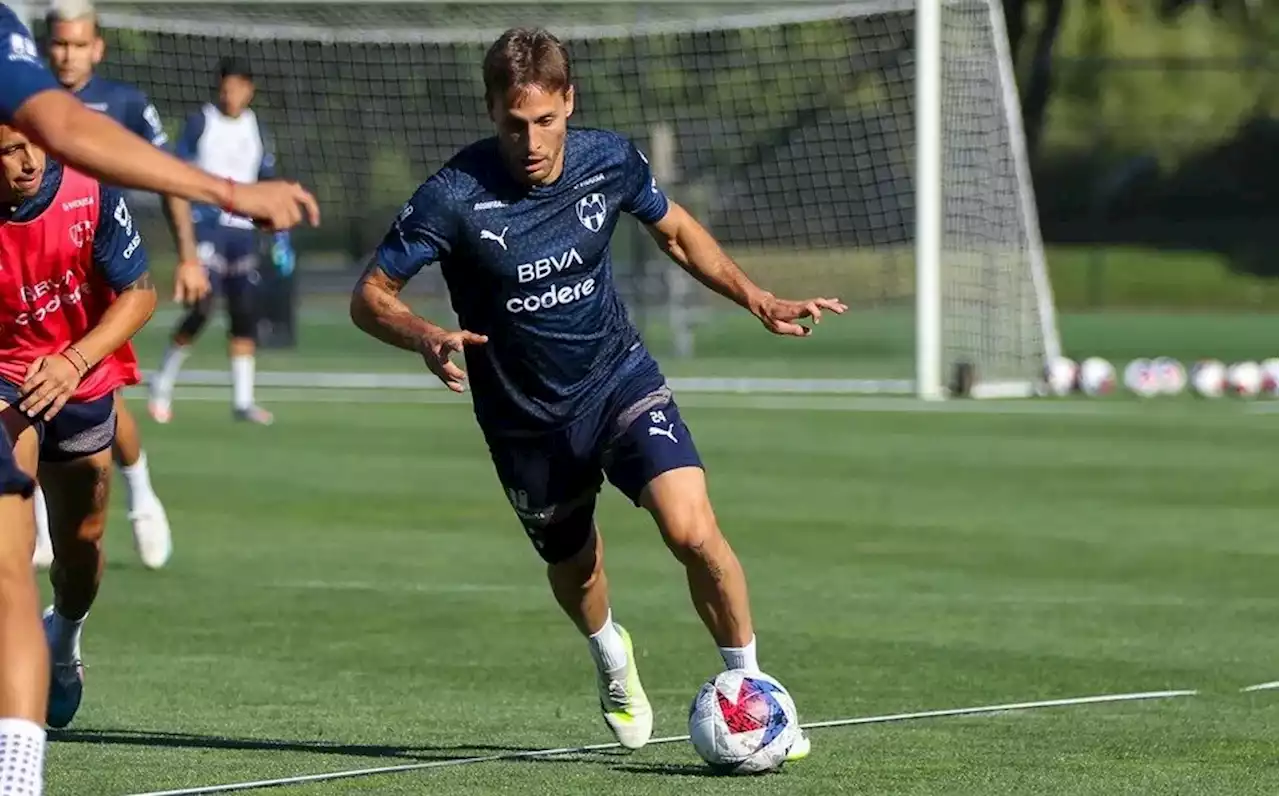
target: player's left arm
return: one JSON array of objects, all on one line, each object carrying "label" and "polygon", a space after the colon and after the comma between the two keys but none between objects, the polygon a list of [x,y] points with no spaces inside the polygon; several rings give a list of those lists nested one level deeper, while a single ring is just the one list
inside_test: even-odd
[{"label": "player's left arm", "polygon": [[751,312],[770,331],[780,335],[807,336],[812,330],[794,322],[807,317],[819,323],[824,309],[841,314],[848,308],[837,298],[815,298],[797,301],[780,299],[754,283],[723,249],[711,234],[683,207],[667,198],[657,185],[646,160],[635,148],[628,145],[626,172],[630,180],[623,207],[645,225],[649,233],[672,260],[706,286]]},{"label": "player's left arm", "polygon": [[669,257],[703,284],[751,312],[770,331],[780,335],[807,336],[812,329],[795,322],[804,318],[812,318],[815,324],[820,322],[824,309],[841,315],[848,307],[837,298],[818,297],[801,300],[780,299],[754,283],[722,248],[712,235],[679,204],[670,201],[668,210],[659,220],[646,226],[650,234]]},{"label": "player's left arm", "polygon": [[[20,406],[31,417],[43,412],[46,420],[52,418],[74,394],[80,382],[91,369],[128,342],[149,320],[156,306],[156,292],[151,282],[145,248],[122,192],[117,189],[104,186],[100,189],[101,213],[93,241],[93,258],[102,278],[117,294],[96,325],[60,353],[38,359],[29,367],[23,386],[23,399]],[[91,286],[80,285],[81,291]]]}]

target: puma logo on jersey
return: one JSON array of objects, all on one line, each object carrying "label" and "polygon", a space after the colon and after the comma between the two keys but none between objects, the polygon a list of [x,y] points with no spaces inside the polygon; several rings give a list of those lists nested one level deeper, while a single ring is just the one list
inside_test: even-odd
[{"label": "puma logo on jersey", "polygon": [[648,432],[649,436],[663,436],[668,438],[674,443],[678,443],[678,442],[674,434],[674,422],[665,429],[657,426],[653,426],[649,427]]},{"label": "puma logo on jersey", "polygon": [[508,247],[504,240],[509,227],[504,227],[501,233],[494,233],[486,229],[482,229],[480,235],[481,240],[490,240],[496,242],[506,251]]}]

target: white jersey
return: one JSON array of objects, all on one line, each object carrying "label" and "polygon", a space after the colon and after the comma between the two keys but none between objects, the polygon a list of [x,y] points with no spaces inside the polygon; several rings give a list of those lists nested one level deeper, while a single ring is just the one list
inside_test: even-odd
[{"label": "white jersey", "polygon": [[[237,117],[227,116],[213,104],[207,103],[199,111],[188,118],[176,147],[178,155],[205,171],[222,178],[227,178],[243,183],[251,183],[274,176],[274,158],[256,114],[248,108]],[[216,212],[219,225],[252,229],[253,225],[249,219],[206,207],[193,208],[196,223],[206,220]]]}]

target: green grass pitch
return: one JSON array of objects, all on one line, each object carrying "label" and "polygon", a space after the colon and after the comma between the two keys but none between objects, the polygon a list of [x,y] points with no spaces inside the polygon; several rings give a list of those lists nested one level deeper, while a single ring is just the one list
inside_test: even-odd
[{"label": "green grass pitch", "polygon": [[[911,401],[827,399],[810,408],[750,408],[751,399],[690,394],[682,403],[709,469],[718,515],[749,572],[763,667],[791,688],[804,721],[1168,687],[1200,689],[1193,698],[817,731],[812,758],[774,775],[740,781],[706,776],[687,743],[553,760],[490,763],[283,789],[288,794],[723,794],[1273,794],[1277,778],[1277,693],[1240,693],[1240,687],[1277,679],[1277,414],[1238,402],[1041,401],[947,405],[927,412]],[[109,795],[611,740],[597,713],[590,657],[548,593],[540,564],[505,502],[465,400],[408,393],[263,392],[279,422],[263,430],[229,423],[225,390],[187,390],[171,427],[143,426],[155,482],[173,521],[177,551],[168,569],[148,573],[136,562],[118,497],[109,530],[109,569],[86,631],[87,699],[71,730],[55,735],[49,754],[48,794]],[[600,509],[617,618],[632,631],[661,734],[683,733],[688,699],[720,661],[689,605],[681,573],[644,515],[608,491]]]}]

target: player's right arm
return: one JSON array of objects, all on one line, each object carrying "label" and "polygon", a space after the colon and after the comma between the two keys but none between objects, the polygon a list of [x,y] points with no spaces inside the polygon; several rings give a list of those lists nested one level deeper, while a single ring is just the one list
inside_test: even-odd
[{"label": "player's right arm", "polygon": [[449,331],[417,315],[401,298],[400,293],[409,280],[423,268],[450,251],[454,225],[450,207],[447,178],[440,172],[421,186],[388,231],[353,291],[350,312],[353,323],[364,332],[390,345],[419,353],[430,370],[453,392],[464,392],[465,372],[451,361],[450,357],[468,345],[484,344],[489,338],[466,330]]},{"label": "player's right arm", "polygon": [[57,88],[40,92],[21,104],[12,117],[15,124],[57,158],[107,183],[169,195],[176,195],[192,201],[226,207],[275,229],[288,229],[306,218],[313,225],[319,224],[319,208],[311,194],[295,183],[278,181],[239,185],[220,179],[186,163],[138,138],[106,115],[90,110],[69,93]]},{"label": "player's right arm", "polygon": [[28,30],[8,6],[0,3],[0,120],[8,120],[63,162],[110,183],[233,208],[278,230],[293,227],[306,216],[313,225],[319,223],[319,208],[312,196],[295,183],[276,182],[237,186],[209,175],[142,141],[106,115],[92,111],[58,85],[40,59],[39,52]]}]

